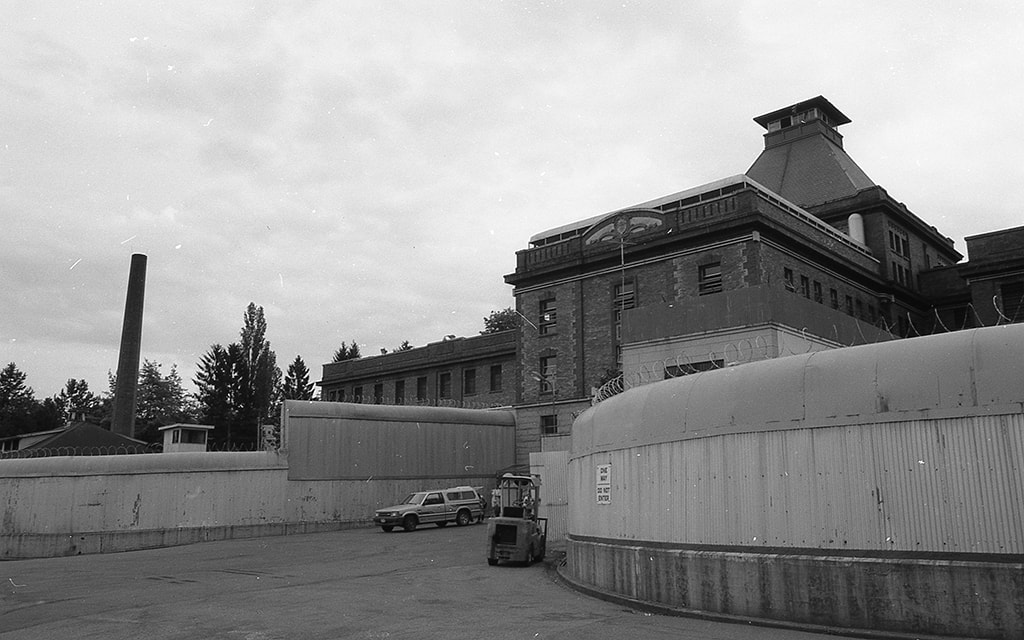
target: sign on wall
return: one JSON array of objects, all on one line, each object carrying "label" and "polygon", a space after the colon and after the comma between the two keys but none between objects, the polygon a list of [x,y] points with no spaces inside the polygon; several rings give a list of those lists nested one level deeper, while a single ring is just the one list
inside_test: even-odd
[{"label": "sign on wall", "polygon": [[611,464],[600,464],[596,466],[596,504],[603,505],[611,504]]}]

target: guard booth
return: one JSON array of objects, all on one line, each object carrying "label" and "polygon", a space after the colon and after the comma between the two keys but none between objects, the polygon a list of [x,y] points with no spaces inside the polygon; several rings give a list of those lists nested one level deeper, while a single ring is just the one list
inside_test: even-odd
[{"label": "guard booth", "polygon": [[203,452],[207,450],[208,433],[215,428],[210,425],[205,425],[176,423],[158,428],[163,432],[163,453],[178,452]]}]

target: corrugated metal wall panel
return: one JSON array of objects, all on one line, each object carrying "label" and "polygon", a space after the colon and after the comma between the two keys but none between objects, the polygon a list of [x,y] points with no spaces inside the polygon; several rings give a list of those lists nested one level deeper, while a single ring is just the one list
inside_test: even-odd
[{"label": "corrugated metal wall panel", "polygon": [[294,451],[301,454],[290,456],[289,480],[336,479],[378,477],[454,477],[492,474],[514,463],[514,426],[506,426],[358,420],[325,417],[294,420],[289,423],[289,442]]},{"label": "corrugated metal wall panel", "polygon": [[539,516],[548,519],[548,544],[556,546],[563,544],[568,530],[569,508],[569,492],[568,451],[551,451],[530,454],[530,473],[541,477],[540,503]]},{"label": "corrugated metal wall panel", "polygon": [[[1024,553],[1024,470],[1020,461],[1024,443],[1024,413],[773,431],[718,436],[609,451],[574,458],[570,464],[572,500],[570,531],[575,534],[622,539],[641,539],[683,543],[946,552]],[[610,505],[597,505],[595,484],[596,464],[612,464],[612,496]]]}]

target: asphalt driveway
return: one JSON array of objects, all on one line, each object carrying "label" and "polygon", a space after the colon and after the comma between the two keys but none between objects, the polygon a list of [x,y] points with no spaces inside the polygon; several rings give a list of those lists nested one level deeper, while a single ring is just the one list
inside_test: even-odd
[{"label": "asphalt driveway", "polygon": [[412,532],[387,533],[369,528],[326,533],[238,540],[114,554],[0,562],[0,636],[5,640],[69,638],[107,640],[146,638],[155,640],[216,639],[244,640],[309,639],[403,639],[407,638],[611,640],[638,639],[802,640],[827,636],[703,620],[647,614],[581,594],[560,583],[550,566],[487,566],[484,525],[424,527]]}]

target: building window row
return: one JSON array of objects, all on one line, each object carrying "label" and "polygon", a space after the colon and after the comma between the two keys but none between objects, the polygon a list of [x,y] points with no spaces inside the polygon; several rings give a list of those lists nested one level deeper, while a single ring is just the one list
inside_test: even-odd
[{"label": "building window row", "polygon": [[[462,395],[475,395],[480,393],[476,368],[465,368],[462,373]],[[437,373],[437,399],[453,399],[452,374],[449,370]],[[489,365],[488,392],[497,393],[503,391],[503,370],[501,364]],[[420,376],[415,379],[415,403],[424,404],[428,402],[428,376]],[[393,404],[402,405],[407,403],[406,379],[394,380],[394,389]],[[385,382],[373,383],[372,392],[372,403],[377,404],[391,404],[392,400],[385,396]],[[347,396],[345,387],[326,391],[326,400],[333,402],[346,402]],[[351,388],[351,402],[362,403],[364,399],[364,385],[356,385]]]},{"label": "building window row", "polygon": [[891,262],[893,280],[905,286],[909,286],[910,280],[910,269],[896,261]]},{"label": "building window row", "polygon": [[906,233],[901,230],[891,226],[888,230],[889,248],[894,253],[905,258],[909,259],[909,241]]},{"label": "building window row", "polygon": [[[845,294],[842,307],[840,301],[840,295],[838,290],[834,288],[829,288],[829,305],[832,309],[842,311],[851,316],[874,323],[880,318],[880,313],[874,304],[868,303],[867,306],[861,298]],[[811,280],[808,276],[800,275],[799,280],[799,293],[806,298],[811,299],[820,304],[824,304],[824,288],[821,282],[815,280]],[[784,267],[784,284],[787,291],[797,292],[794,270]]]}]

